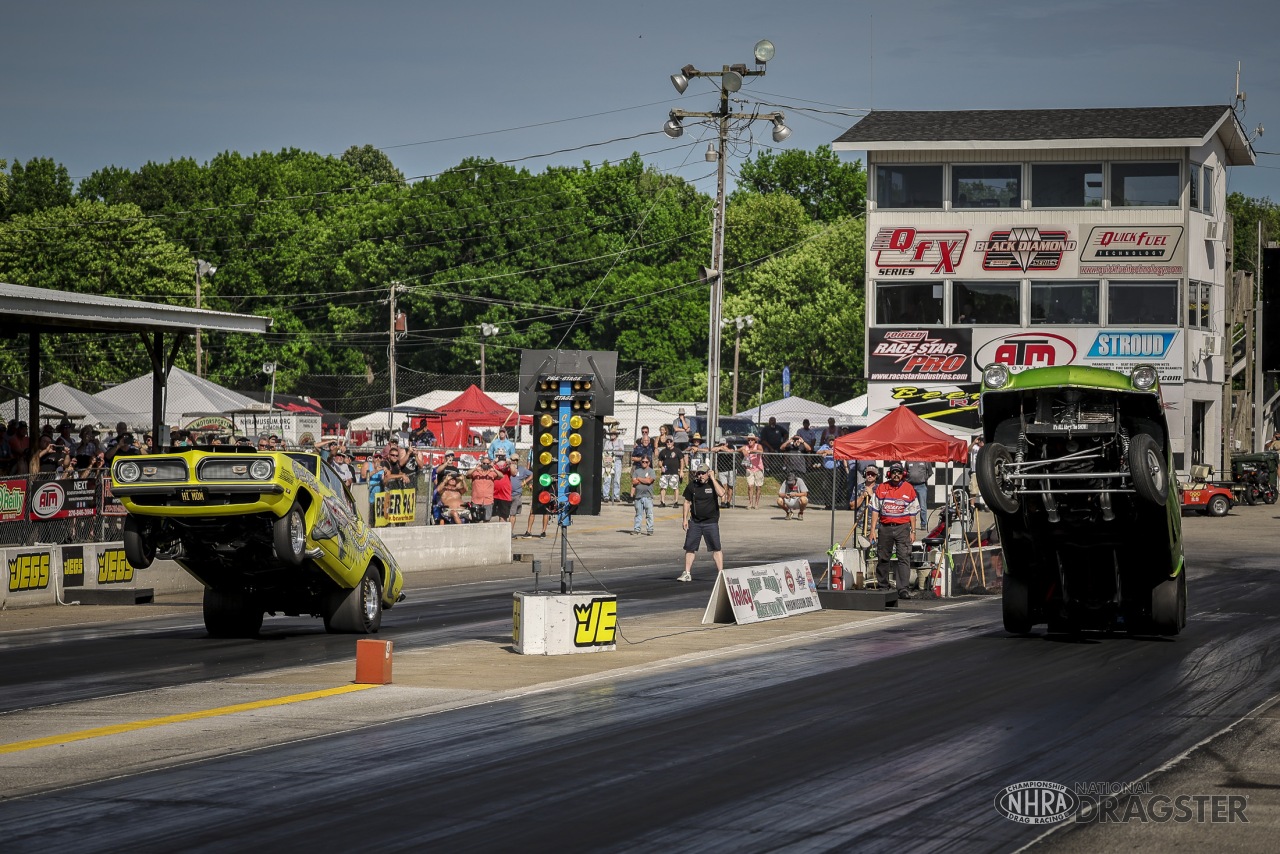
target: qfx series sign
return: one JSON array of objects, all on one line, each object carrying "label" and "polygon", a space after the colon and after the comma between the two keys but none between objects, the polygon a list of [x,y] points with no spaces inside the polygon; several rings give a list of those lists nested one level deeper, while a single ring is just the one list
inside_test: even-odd
[{"label": "qfx series sign", "polygon": [[873,253],[877,276],[914,276],[918,270],[921,275],[950,275],[956,272],[962,259],[969,234],[968,230],[931,230],[908,227],[880,228],[873,240],[869,249]]},{"label": "qfx series sign", "polygon": [[929,381],[968,382],[971,376],[972,329],[906,328],[873,327],[869,334],[868,380],[877,381]]}]

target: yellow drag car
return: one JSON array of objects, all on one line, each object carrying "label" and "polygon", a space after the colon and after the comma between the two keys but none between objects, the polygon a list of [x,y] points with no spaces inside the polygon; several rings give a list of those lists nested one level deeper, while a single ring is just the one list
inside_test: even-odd
[{"label": "yellow drag car", "polygon": [[196,450],[115,458],[111,468],[111,489],[127,510],[123,535],[126,557],[136,570],[147,567],[158,557],[173,559],[205,586],[203,614],[207,631],[213,637],[250,637],[258,635],[265,613],[321,616],[329,632],[374,633],[380,626],[383,610],[402,600],[403,575],[392,555],[362,519],[337,473],[315,453],[267,452],[230,447],[221,451]]}]

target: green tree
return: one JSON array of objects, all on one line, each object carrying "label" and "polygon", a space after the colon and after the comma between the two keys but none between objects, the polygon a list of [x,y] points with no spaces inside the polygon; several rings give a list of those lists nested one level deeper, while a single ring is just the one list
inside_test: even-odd
[{"label": "green tree", "polygon": [[15,160],[9,180],[8,198],[3,212],[8,218],[69,204],[72,199],[73,185],[66,167],[48,158],[33,158],[25,166]]},{"label": "green tree", "polygon": [[828,145],[822,145],[812,152],[796,149],[760,152],[754,160],[744,162],[739,171],[739,187],[734,196],[744,193],[785,193],[798,201],[815,221],[831,222],[842,217],[862,213],[865,207],[867,180],[860,161],[848,162],[840,159]]},{"label": "green tree", "polygon": [[1263,246],[1269,240],[1280,239],[1280,207],[1268,198],[1259,199],[1245,196],[1238,192],[1232,192],[1227,197],[1227,210],[1233,221],[1233,247],[1235,269],[1255,272],[1257,258],[1258,224],[1262,222],[1262,236]]},{"label": "green tree", "polygon": [[341,156],[342,162],[348,165],[362,179],[375,184],[403,184],[405,180],[403,173],[397,169],[385,153],[371,145],[351,146]]},{"label": "green tree", "polygon": [[[185,249],[168,241],[158,227],[145,220],[140,209],[132,205],[109,206],[90,201],[80,201],[15,217],[0,226],[0,281],[58,291],[139,299],[153,302],[192,305],[193,299],[190,258]],[[133,334],[80,334],[42,335],[42,360],[47,383],[61,381],[90,392],[136,376],[150,365],[139,337]],[[10,353],[26,353],[25,335],[21,335]]]},{"label": "green tree", "polygon": [[861,217],[847,217],[833,223],[794,251],[764,262],[752,272],[745,290],[726,299],[726,316],[751,314],[756,322],[740,342],[745,371],[767,369],[766,399],[780,394],[780,371],[790,365],[793,394],[832,404],[865,391],[864,370],[865,287],[864,262],[865,231]]}]

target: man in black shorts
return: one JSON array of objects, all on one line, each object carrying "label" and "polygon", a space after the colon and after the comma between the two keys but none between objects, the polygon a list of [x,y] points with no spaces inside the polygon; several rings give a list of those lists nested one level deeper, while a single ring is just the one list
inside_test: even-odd
[{"label": "man in black shorts", "polygon": [[692,581],[691,570],[700,541],[705,540],[708,549],[711,553],[718,571],[723,571],[722,549],[718,527],[720,503],[728,493],[711,475],[705,461],[697,460],[691,463],[692,478],[682,494],[684,499],[683,526],[686,533],[684,542],[685,564],[684,570],[677,580],[683,582]]}]

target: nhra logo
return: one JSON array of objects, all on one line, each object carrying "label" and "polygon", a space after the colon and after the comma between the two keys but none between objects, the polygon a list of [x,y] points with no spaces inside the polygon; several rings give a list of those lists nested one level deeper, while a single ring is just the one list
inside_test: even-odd
[{"label": "nhra logo", "polygon": [[876,251],[876,266],[880,275],[915,275],[915,268],[927,267],[932,274],[954,273],[961,260],[969,235],[968,231],[938,231],[920,230],[908,227],[881,228],[873,240],[870,249]]},{"label": "nhra logo", "polygon": [[901,373],[936,374],[952,374],[966,369],[968,357],[964,352],[957,353],[958,343],[932,337],[925,330],[905,330],[885,333],[885,340],[877,344],[872,351],[873,356],[890,357],[899,365]]},{"label": "nhra logo", "polygon": [[1088,358],[1108,358],[1163,359],[1177,333],[1171,332],[1102,332],[1097,335],[1087,354]]},{"label": "nhra logo", "polygon": [[1075,344],[1069,338],[1051,333],[1029,332],[1010,335],[991,341],[981,347],[975,357],[978,363],[984,366],[996,363],[1005,364],[1014,369],[1066,365],[1073,362],[1077,352]]},{"label": "nhra logo", "polygon": [[1069,819],[1079,810],[1081,803],[1079,797],[1064,785],[1053,782],[1039,781],[1027,781],[1010,785],[1000,790],[995,797],[994,806],[999,814],[1013,822],[1030,825],[1043,825],[1060,823]]},{"label": "nhra logo", "polygon": [[1000,231],[993,231],[988,240],[975,242],[974,250],[984,252],[981,268],[985,271],[1046,271],[1059,269],[1065,252],[1074,252],[1077,247],[1077,241],[1070,239],[1067,231],[1042,231],[1035,227],[1021,227]]}]

